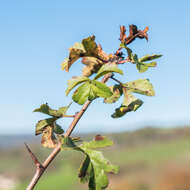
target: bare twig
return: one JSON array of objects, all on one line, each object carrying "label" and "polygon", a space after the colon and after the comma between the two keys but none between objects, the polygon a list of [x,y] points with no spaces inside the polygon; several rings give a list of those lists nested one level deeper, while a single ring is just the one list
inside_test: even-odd
[{"label": "bare twig", "polygon": [[123,83],[117,79],[112,76],[110,78],[118,83],[123,87]]},{"label": "bare twig", "polygon": [[[36,165],[36,171],[26,190],[33,190],[34,186],[35,187],[42,175],[49,165],[55,158],[60,151],[61,149],[61,144],[58,144],[46,159],[41,165],[40,163],[40,167],[37,167]],[[83,106],[81,110],[76,114],[72,122],[68,128],[64,135],[66,137],[70,136],[75,127],[84,113],[87,109],[89,105],[93,102],[88,100]],[[113,75],[111,74],[106,74],[102,80],[103,83],[106,83],[108,79]],[[36,156],[32,153],[30,149],[28,149],[29,147],[25,144],[28,150],[32,156],[32,158],[35,158],[37,160]]]},{"label": "bare twig", "polygon": [[29,147],[26,143],[24,143],[26,147],[26,148],[30,155],[33,161],[37,168],[38,167],[43,165],[38,161],[37,157],[33,154],[33,153]]}]

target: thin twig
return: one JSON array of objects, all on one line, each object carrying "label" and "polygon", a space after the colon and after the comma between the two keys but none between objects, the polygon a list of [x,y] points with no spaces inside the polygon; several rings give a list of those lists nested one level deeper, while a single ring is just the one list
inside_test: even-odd
[{"label": "thin twig", "polygon": [[123,87],[123,83],[117,79],[112,76],[110,78],[118,83]]},{"label": "thin twig", "polygon": [[33,161],[37,168],[38,167],[43,165],[38,161],[38,160],[36,156],[34,154],[26,143],[24,143],[26,147],[26,148],[30,155]]},{"label": "thin twig", "polygon": [[73,118],[76,116],[74,115],[62,115],[62,117]]}]

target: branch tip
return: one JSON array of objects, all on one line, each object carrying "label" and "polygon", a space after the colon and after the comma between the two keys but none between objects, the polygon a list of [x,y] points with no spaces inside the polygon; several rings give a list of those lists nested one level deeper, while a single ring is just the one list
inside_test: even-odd
[{"label": "branch tip", "polygon": [[37,158],[34,154],[26,143],[24,143],[27,150],[31,157],[33,161],[37,168],[38,167],[43,167],[41,163],[39,162]]}]

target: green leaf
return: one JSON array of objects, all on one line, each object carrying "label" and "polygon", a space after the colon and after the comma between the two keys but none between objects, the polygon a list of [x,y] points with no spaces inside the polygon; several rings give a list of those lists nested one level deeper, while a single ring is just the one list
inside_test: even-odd
[{"label": "green leaf", "polygon": [[112,115],[113,118],[118,118],[124,116],[127,112],[136,111],[143,103],[143,101],[139,99],[138,99],[134,96],[125,90],[124,93],[124,99],[123,103],[119,108],[115,109],[115,111]]},{"label": "green leaf", "polygon": [[68,88],[66,90],[66,95],[68,95],[71,90],[76,86],[82,83],[90,80],[90,79],[84,76],[80,76],[78,77],[74,77],[70,80],[68,80]]},{"label": "green leaf", "polygon": [[92,87],[92,89],[95,95],[98,97],[108,98],[108,97],[112,96],[112,93],[109,87],[105,84],[101,82],[94,80],[91,81]]},{"label": "green leaf", "polygon": [[[84,148],[83,146],[79,147],[82,149],[87,156],[81,167],[80,171],[79,176],[80,177],[82,182],[89,181],[89,189],[94,190],[101,190],[105,189],[108,185],[108,179],[106,173],[106,172],[117,173],[118,171],[118,167],[114,165],[113,165],[105,158],[104,157],[102,153],[98,151]],[[90,159],[90,164],[89,162]],[[88,169],[87,167],[88,165]]]},{"label": "green leaf", "polygon": [[95,140],[88,142],[83,142],[83,144],[79,146],[80,149],[86,156],[82,164],[81,165],[79,172],[79,176],[81,180],[82,183],[88,182],[89,189],[92,190],[104,190],[108,185],[108,179],[106,173],[117,173],[118,171],[118,167],[114,165],[111,164],[109,160],[106,159],[100,151],[92,150],[95,148],[101,148],[107,146],[109,146],[113,144],[113,142],[107,138],[100,136],[102,137],[101,139],[103,140]]},{"label": "green leaf", "polygon": [[57,144],[56,139],[53,133],[53,130],[51,126],[47,126],[43,131],[42,133],[42,137],[41,142],[42,146],[49,148],[55,148],[56,144]]},{"label": "green leaf", "polygon": [[69,108],[71,106],[72,102],[67,106],[61,107],[57,110],[57,117],[64,117],[64,116]]},{"label": "green leaf", "polygon": [[92,190],[101,190],[105,189],[108,185],[108,179],[106,175],[106,173],[117,173],[118,171],[118,167],[114,165],[111,164],[110,161],[105,158],[101,152],[94,150],[94,148],[101,148],[106,146],[110,146],[114,143],[106,137],[101,136],[101,139],[98,134],[98,137],[96,136],[95,140],[88,142],[83,142],[80,146],[76,146],[73,141],[71,137],[62,137],[62,142],[64,150],[65,149],[71,149],[82,152],[84,155],[85,153],[85,158],[80,167],[78,176],[79,176],[81,182],[84,183],[88,182],[89,189]]},{"label": "green leaf", "polygon": [[141,62],[137,62],[136,65],[137,68],[140,73],[142,73],[148,70],[149,67],[156,67],[157,63],[155,62],[147,63]]},{"label": "green leaf", "polygon": [[139,62],[149,61],[160,58],[162,55],[152,54],[154,55],[146,55],[140,58],[139,57]]},{"label": "green leaf", "polygon": [[90,159],[88,155],[87,154],[79,169],[79,173],[78,176],[80,179],[81,183],[85,183],[88,182],[91,170],[90,163],[91,165],[90,160]]},{"label": "green leaf", "polygon": [[55,122],[54,121],[53,128],[53,132],[55,132],[57,134],[63,134],[64,132],[64,131],[60,125],[59,125]]},{"label": "green leaf", "polygon": [[139,79],[134,81],[128,82],[125,84],[124,84],[128,91],[131,92],[137,93],[149,96],[154,96],[155,94],[155,90],[154,92],[153,86],[149,81],[148,79]]},{"label": "green leaf", "polygon": [[83,105],[88,99],[91,100],[95,99],[96,97],[97,96],[93,93],[92,88],[92,84],[89,82],[87,82],[81,85],[81,86],[77,88],[72,97],[73,100],[77,103],[81,105]]},{"label": "green leaf", "polygon": [[75,102],[82,105],[83,104],[88,100],[92,101],[93,100],[98,97],[102,97],[104,98],[109,97],[113,94],[112,93],[109,88],[104,84],[98,81],[92,80],[93,81],[88,81],[80,86],[74,93],[72,97]]},{"label": "green leaf", "polygon": [[108,64],[104,64],[99,70],[97,74],[94,79],[97,79],[106,74],[111,72],[115,72],[120,74],[123,75],[123,71],[119,69],[117,65],[112,63],[106,63]]},{"label": "green leaf", "polygon": [[45,127],[49,126],[53,126],[53,125],[57,118],[50,118],[46,119],[38,121],[38,123],[36,125],[36,129],[35,134],[38,135],[42,133]]},{"label": "green leaf", "polygon": [[71,104],[71,102],[68,106],[62,107],[61,107],[57,110],[52,109],[47,105],[49,104],[42,104],[40,107],[40,108],[34,110],[33,112],[39,112],[55,117],[59,118],[63,116],[69,108]]},{"label": "green leaf", "polygon": [[82,147],[86,149],[92,149],[101,148],[109,146],[112,146],[113,145],[113,141],[112,141],[108,138],[104,136],[101,136],[101,140],[96,140],[96,138],[93,140],[89,142],[83,142],[83,143]]},{"label": "green leaf", "polygon": [[110,104],[114,103],[120,98],[123,93],[123,91],[121,85],[113,85],[115,86],[111,86],[110,89],[113,94],[113,95],[109,97],[104,99],[104,103],[109,103]]}]

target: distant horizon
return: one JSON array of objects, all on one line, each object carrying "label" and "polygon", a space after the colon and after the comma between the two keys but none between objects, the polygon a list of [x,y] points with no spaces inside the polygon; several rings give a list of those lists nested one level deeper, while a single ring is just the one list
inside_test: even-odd
[{"label": "distant horizon", "polygon": [[[106,134],[113,133],[132,132],[136,131],[150,128],[155,129],[175,129],[186,128],[190,128],[190,122],[189,124],[173,125],[162,126],[160,125],[148,125],[132,127],[129,129],[128,127],[127,129],[123,127],[119,130],[105,130],[105,127],[103,131],[93,130],[81,130],[76,132],[75,130],[73,133],[73,135],[88,134]],[[0,133],[0,136],[36,136],[35,133],[35,128],[33,132],[34,133],[4,133]],[[40,136],[39,134],[38,136]]]}]

